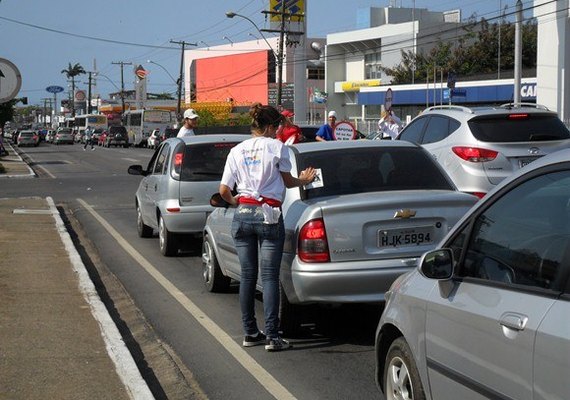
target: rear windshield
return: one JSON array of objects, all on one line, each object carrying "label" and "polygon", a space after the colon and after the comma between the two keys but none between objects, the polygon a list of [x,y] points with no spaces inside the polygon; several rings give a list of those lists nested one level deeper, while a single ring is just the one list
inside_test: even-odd
[{"label": "rear windshield", "polygon": [[212,143],[187,145],[185,149],[181,174],[181,181],[220,181],[222,176],[223,171],[227,157],[230,151],[239,142],[226,142],[222,143]]},{"label": "rear windshield", "polygon": [[110,132],[114,134],[122,134],[126,133],[126,128],[121,126],[122,127],[112,127],[110,128]]},{"label": "rear windshield", "polygon": [[476,139],[483,142],[493,142],[497,143],[506,142],[522,142],[545,141],[561,140],[570,138],[570,133],[559,118],[553,115],[535,114],[527,114],[521,113],[513,117],[513,114],[509,114],[496,116],[480,117],[475,118],[469,121],[468,124]]},{"label": "rear windshield", "polygon": [[56,133],[61,134],[68,134],[68,135],[72,134],[71,130],[61,130]]},{"label": "rear windshield", "polygon": [[164,133],[166,138],[176,137],[178,133],[178,130],[173,128],[167,128]]},{"label": "rear windshield", "polygon": [[32,137],[33,135],[33,133],[31,132],[21,132],[20,135],[22,137]]},{"label": "rear windshield", "polygon": [[341,149],[330,151],[323,151],[301,154],[299,165],[301,170],[309,166],[321,169],[324,187],[304,190],[304,198],[309,199],[328,196],[383,191],[427,189],[438,190],[455,190],[448,180],[427,153],[419,148],[376,148]]}]

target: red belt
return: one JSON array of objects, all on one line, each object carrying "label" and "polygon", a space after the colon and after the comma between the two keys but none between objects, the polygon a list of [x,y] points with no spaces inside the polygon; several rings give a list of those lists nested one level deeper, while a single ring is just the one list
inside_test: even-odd
[{"label": "red belt", "polygon": [[267,204],[272,207],[279,207],[283,204],[279,201],[271,198],[266,198],[262,197],[261,200],[257,200],[253,198],[249,197],[239,197],[238,200],[239,204],[253,205],[262,206],[263,204]]}]

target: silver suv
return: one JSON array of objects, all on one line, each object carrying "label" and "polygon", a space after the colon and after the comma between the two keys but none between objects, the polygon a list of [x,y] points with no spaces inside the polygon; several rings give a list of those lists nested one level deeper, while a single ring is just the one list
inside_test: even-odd
[{"label": "silver suv", "polygon": [[187,234],[201,235],[208,215],[214,209],[210,204],[210,196],[218,190],[225,162],[230,149],[240,142],[252,136],[249,135],[200,135],[182,138],[172,138],[161,143],[145,169],[140,165],[129,166],[129,174],[143,176],[136,193],[135,200],[138,233],[140,237],[151,237],[154,230],[158,230],[160,251],[164,256],[175,256],[178,252],[182,235]]},{"label": "silver suv", "polygon": [[520,104],[507,104],[494,108],[490,107],[470,108],[455,105],[430,107],[408,124],[400,134],[397,140],[404,140],[419,144],[426,148],[442,166],[460,190],[482,197],[503,179],[527,164],[545,155],[570,146],[570,133],[555,113],[541,105],[522,103]]},{"label": "silver suv", "polygon": [[376,334],[376,373],[377,383],[388,399],[532,399],[539,400],[570,399],[570,325],[568,320],[570,306],[570,148],[537,160],[506,179],[466,214],[435,249],[423,255],[419,268],[397,279],[386,295],[386,304]]}]

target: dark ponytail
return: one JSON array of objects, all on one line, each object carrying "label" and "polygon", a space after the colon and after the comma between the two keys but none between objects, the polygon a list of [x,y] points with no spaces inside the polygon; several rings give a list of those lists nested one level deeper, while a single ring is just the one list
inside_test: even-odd
[{"label": "dark ponytail", "polygon": [[260,103],[254,103],[251,107],[249,113],[252,119],[251,128],[259,133],[263,133],[268,126],[272,126],[276,127],[282,122],[283,116],[273,107],[268,105],[264,106]]}]

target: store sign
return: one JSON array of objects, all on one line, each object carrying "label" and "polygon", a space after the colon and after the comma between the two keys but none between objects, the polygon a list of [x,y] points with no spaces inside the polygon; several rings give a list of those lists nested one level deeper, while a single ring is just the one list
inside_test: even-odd
[{"label": "store sign", "polygon": [[351,81],[347,81],[342,83],[342,90],[345,92],[359,92],[361,87],[376,87],[381,85],[381,80],[377,79],[372,79],[374,80]]},{"label": "store sign", "polygon": [[351,123],[347,121],[341,121],[335,125],[334,131],[334,135],[337,140],[354,140],[356,137],[356,130],[355,126]]}]

